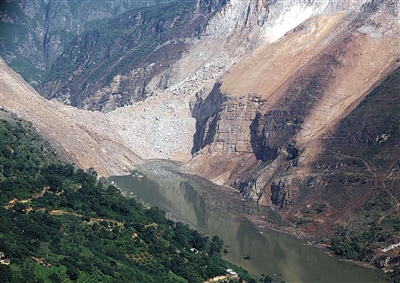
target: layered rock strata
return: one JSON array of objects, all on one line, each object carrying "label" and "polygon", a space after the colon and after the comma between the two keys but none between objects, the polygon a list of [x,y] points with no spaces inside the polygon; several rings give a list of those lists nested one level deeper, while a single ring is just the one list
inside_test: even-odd
[{"label": "layered rock strata", "polygon": [[[358,10],[314,17],[297,26],[276,42],[262,46],[231,68],[227,74],[222,77],[212,92],[198,100],[197,108],[203,111],[192,111],[197,119],[197,129],[194,150],[199,152],[187,166],[187,170],[197,172],[218,183],[236,187],[245,196],[259,203],[286,209],[284,213],[288,219],[296,213],[293,207],[314,201],[313,196],[303,193],[303,187],[323,187],[331,179],[318,177],[320,173],[313,173],[313,165],[328,148],[324,141],[328,132],[360,103],[370,91],[400,66],[399,5],[381,1],[373,1],[364,5]],[[211,111],[205,111],[208,101],[215,108]],[[355,200],[349,196],[348,201]]]}]

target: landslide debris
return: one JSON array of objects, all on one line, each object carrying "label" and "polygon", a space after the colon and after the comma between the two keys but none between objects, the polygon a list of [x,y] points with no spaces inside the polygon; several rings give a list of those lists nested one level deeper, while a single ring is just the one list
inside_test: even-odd
[{"label": "landslide debris", "polygon": [[[393,13],[393,5],[385,2],[371,2],[360,9],[342,13],[327,14],[311,18],[289,32],[277,41],[260,47],[232,67],[220,80],[214,89],[198,98],[197,108],[206,110],[198,112],[195,148],[197,152],[185,168],[190,172],[195,172],[217,183],[235,187],[245,196],[261,204],[279,208],[282,215],[295,224],[304,220],[303,211],[324,196],[319,193],[328,185],[337,181],[336,177],[323,177],[326,172],[322,169],[316,173],[313,166],[330,147],[324,142],[332,130],[363,101],[368,94],[399,67],[400,45],[399,13]],[[325,222],[336,223],[354,212],[345,206],[333,205],[338,214],[327,214],[299,225],[312,235],[319,226],[322,230],[321,235],[330,231],[322,229]],[[360,191],[364,198],[356,193],[336,194],[335,200],[362,205],[368,195]],[[355,170],[352,177],[346,183],[355,185],[369,173]],[[389,151],[386,157],[389,161],[397,155],[397,150]],[[359,116],[360,121],[370,121],[370,116]],[[329,190],[333,194],[342,189],[338,186]],[[364,138],[354,138],[354,143],[362,143]],[[328,167],[327,172],[335,171],[337,167]],[[369,139],[374,140],[380,135],[375,133]],[[377,140],[388,138],[385,134]],[[357,130],[349,130],[349,136]],[[336,222],[336,216],[343,214]]]}]

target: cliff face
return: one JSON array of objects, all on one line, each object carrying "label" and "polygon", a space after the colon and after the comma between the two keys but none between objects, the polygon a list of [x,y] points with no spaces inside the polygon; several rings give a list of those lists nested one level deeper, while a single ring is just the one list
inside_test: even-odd
[{"label": "cliff face", "polygon": [[95,27],[99,20],[112,18],[129,10],[171,2],[164,0],[130,1],[117,0],[109,1],[95,1],[85,0],[81,1],[55,0],[42,1],[38,0],[10,0],[0,2],[0,37],[1,55],[10,66],[24,77],[32,86],[36,87],[40,85],[56,60],[68,47],[73,38]]},{"label": "cliff face", "polygon": [[37,90],[48,99],[55,98],[64,103],[80,108],[108,112],[122,106],[129,105],[136,101],[140,101],[170,87],[172,83],[176,83],[173,78],[177,72],[186,79],[189,75],[173,68],[172,65],[179,60],[192,41],[199,37],[209,18],[225,4],[218,1],[176,1],[168,4],[128,11],[110,20],[99,22],[97,26],[73,38],[53,64],[47,80]]},{"label": "cliff face", "polygon": [[[396,177],[399,148],[397,141],[399,137],[398,118],[398,96],[392,91],[384,96],[385,90],[377,89],[374,93],[391,106],[386,107],[372,99],[366,99],[364,103],[380,109],[369,111],[356,108],[369,92],[400,66],[399,2],[372,1],[356,9],[336,12],[341,3],[335,5],[315,7],[311,14],[319,14],[323,9],[333,13],[312,17],[288,31],[278,41],[262,46],[229,69],[210,93],[204,95],[195,105],[193,113],[197,120],[194,151],[199,151],[187,166],[187,171],[196,172],[216,182],[237,188],[242,195],[264,205],[274,206],[281,209],[281,214],[296,225],[301,220],[307,219],[309,232],[319,234],[332,225],[341,221],[368,198],[377,182],[389,182],[392,190]],[[397,89],[396,74],[387,89]],[[318,204],[325,207],[323,214],[316,214]],[[286,5],[278,1],[269,7],[269,22],[273,5]],[[288,12],[279,16],[284,19],[294,7],[286,7]],[[383,127],[373,126],[366,121],[372,121]],[[347,119],[347,115],[354,117],[351,123]],[[353,148],[359,143],[364,145],[359,148]],[[390,140],[385,147],[379,145]],[[380,110],[380,117],[375,116]]]}]

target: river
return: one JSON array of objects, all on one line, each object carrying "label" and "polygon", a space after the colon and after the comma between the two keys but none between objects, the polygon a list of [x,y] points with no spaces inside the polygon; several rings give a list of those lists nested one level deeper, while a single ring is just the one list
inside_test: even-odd
[{"label": "river", "polygon": [[168,213],[176,219],[186,223],[210,236],[217,235],[222,238],[229,252],[223,255],[224,259],[244,268],[254,275],[268,274],[277,282],[386,282],[379,277],[377,272],[348,262],[341,261],[337,258],[329,256],[316,248],[304,245],[305,241],[296,239],[286,234],[255,226],[245,218],[254,215],[260,216],[267,220],[279,223],[279,217],[274,211],[240,199],[236,192],[226,189],[218,191],[212,183],[198,178],[191,178],[169,170],[175,166],[164,162],[156,162],[143,165],[130,175],[110,178],[119,188],[147,204],[158,207]]}]

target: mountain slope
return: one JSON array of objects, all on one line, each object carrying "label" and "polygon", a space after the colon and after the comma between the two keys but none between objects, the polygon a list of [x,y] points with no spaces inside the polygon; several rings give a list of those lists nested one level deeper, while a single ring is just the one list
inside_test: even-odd
[{"label": "mountain slope", "polygon": [[46,81],[38,90],[46,98],[56,98],[64,103],[80,108],[107,112],[121,106],[128,105],[144,99],[152,94],[153,89],[163,89],[169,86],[168,77],[161,78],[156,84],[151,82],[152,78],[166,72],[172,64],[176,62],[187,49],[190,42],[199,35],[208,18],[214,13],[214,9],[207,8],[208,1],[200,1],[198,6],[192,1],[180,1],[171,4],[129,11],[111,20],[98,24],[95,28],[80,35],[73,39],[53,65]]},{"label": "mountain slope", "polygon": [[55,61],[64,51],[74,37],[96,26],[99,20],[112,18],[128,10],[157,5],[173,1],[167,0],[123,1],[119,0],[111,1],[95,1],[85,0],[81,1],[71,0],[44,1],[38,0],[24,0],[18,1],[0,1],[0,53],[7,63],[32,85],[36,87],[41,84]]},{"label": "mountain slope", "polygon": [[[193,114],[197,121],[194,152],[198,152],[186,167],[188,171],[197,173],[215,182],[235,187],[245,196],[261,204],[283,208],[281,212],[287,219],[301,218],[298,208],[312,205],[318,197],[313,193],[336,177],[322,178],[311,194],[305,190],[312,174],[323,174],[325,170],[315,173],[314,165],[325,152],[333,150],[324,142],[329,132],[361,102],[369,92],[400,66],[400,43],[398,5],[394,14],[391,3],[374,1],[358,11],[325,15],[309,19],[298,26],[275,43],[264,45],[229,69],[212,91],[203,95],[193,107]],[[343,198],[344,203],[356,201],[359,197],[350,194]],[[387,159],[395,158],[397,150],[395,146],[388,154]],[[327,218],[336,223],[334,215],[326,215],[324,220],[315,226],[322,225]],[[391,100],[396,101],[397,92],[392,92]],[[345,207],[337,209],[347,215]],[[395,110],[391,117],[397,121]],[[358,117],[361,121],[369,117]],[[376,139],[375,132],[370,139]],[[362,143],[359,137],[356,141]]]},{"label": "mountain slope", "polygon": [[[89,0],[79,3],[64,0],[45,3],[16,3],[12,1],[0,8],[4,11],[1,22],[10,32],[1,33],[4,44],[2,57],[35,86],[42,95],[48,98],[56,98],[66,104],[85,109],[108,111],[153,96],[166,89],[176,92],[185,92],[178,85],[216,77],[225,71],[245,54],[260,45],[277,40],[288,31],[307,19],[317,15],[335,12],[347,13],[360,7],[367,0],[335,1],[295,1],[291,3],[287,1],[233,0],[229,1],[223,0],[160,1],[120,2],[108,2],[94,7]],[[14,37],[19,34],[18,28],[27,35],[28,42]],[[153,6],[149,8],[139,8],[139,3]],[[57,14],[64,20],[57,23]]]},{"label": "mountain slope", "polygon": [[64,106],[54,102],[48,101],[41,97],[25,82],[6,65],[2,58],[0,62],[1,96],[0,100],[1,106],[11,112],[16,113],[19,117],[31,122],[38,131],[57,149],[69,160],[75,163],[82,168],[86,168],[93,167],[99,174],[107,176],[113,173],[122,172],[127,170],[135,163],[140,162],[140,158],[125,146],[121,141],[116,134],[112,134],[110,129],[108,132],[98,125],[105,123],[104,127],[114,128],[96,113],[83,113],[76,109]]},{"label": "mountain slope", "polygon": [[398,207],[400,196],[400,109],[400,67],[393,74],[370,93],[357,108],[344,118],[330,131],[325,134],[322,143],[325,149],[324,153],[312,164],[312,171],[307,182],[308,186],[304,188],[303,197],[313,200],[298,208],[300,216],[323,202],[326,206],[320,214],[329,214],[329,221],[321,224],[316,216],[311,225],[312,229],[316,228],[316,234],[322,234],[331,226],[346,223],[349,214],[356,212],[361,216],[350,221],[350,227],[355,230],[362,231],[363,223],[381,223],[385,218],[398,217]]},{"label": "mountain slope", "polygon": [[[286,1],[232,0],[228,1],[197,1],[198,6],[190,6],[192,13],[203,12],[207,19],[198,33],[194,32],[192,26],[176,40],[167,41],[167,45],[176,42],[185,43],[183,49],[164,51],[157,64],[167,64],[155,72],[149,71],[149,77],[140,76],[155,66],[147,61],[137,69],[129,59],[124,72],[116,74],[105,63],[102,77],[111,79],[94,92],[98,94],[85,96],[89,104],[81,104],[82,108],[101,109],[106,112],[125,104],[132,104],[107,113],[81,111],[37,98],[29,102],[28,90],[13,86],[13,76],[3,63],[7,92],[4,107],[30,120],[60,147],[70,159],[84,167],[95,167],[98,172],[108,174],[128,169],[137,162],[136,153],[143,159],[164,158],[186,161],[193,156],[182,170],[200,175],[216,183],[234,187],[244,196],[260,204],[277,208],[285,219],[311,235],[323,235],[331,233],[331,228],[340,223],[345,223],[356,207],[360,209],[370,194],[365,194],[360,184],[365,181],[368,185],[367,192],[372,192],[372,184],[381,181],[377,167],[394,169],[397,153],[396,142],[384,151],[383,164],[378,166],[373,156],[368,159],[361,152],[342,155],[351,140],[337,138],[343,145],[328,143],[330,137],[344,132],[340,125],[348,115],[356,115],[362,122],[371,118],[355,110],[371,91],[400,67],[399,1]],[[360,134],[354,121],[350,123],[348,136],[361,145],[369,139],[368,151],[381,141],[396,141],[396,132],[372,131]],[[74,91],[81,92],[86,73],[83,63],[65,73],[77,87]],[[351,178],[344,172],[339,173],[340,166],[334,156],[348,159],[360,164],[350,171]],[[72,143],[64,141],[66,134],[59,129],[71,127],[70,120],[79,125]],[[142,102],[135,102],[130,91],[137,88],[137,84],[146,84]],[[94,43],[77,37],[79,41],[75,55],[85,43]],[[139,13],[130,11],[117,18],[122,20]],[[392,92],[386,100],[396,104],[396,92]],[[48,105],[36,117],[30,109],[42,109],[40,105]],[[397,109],[392,109],[390,121],[396,121]],[[69,81],[64,78],[62,83],[53,81],[55,89]],[[90,144],[77,137],[91,135]],[[397,184],[394,180],[389,190],[394,195]],[[91,152],[93,147],[98,156],[89,156],[83,152]],[[395,89],[397,79],[392,79],[390,89]],[[91,39],[96,32],[92,30],[85,33]],[[342,190],[347,191],[341,198],[335,194]],[[340,185],[335,179],[343,173]],[[118,147],[122,147],[125,153],[118,154]],[[52,129],[53,123],[57,123],[57,132]],[[106,170],[110,164],[115,171]],[[173,59],[166,62],[164,55]],[[386,126],[386,120],[378,122]],[[116,94],[117,100],[109,99]]]},{"label": "mountain slope", "polygon": [[157,282],[193,282],[200,283],[218,276],[226,278],[226,268],[234,268],[246,282],[257,282],[246,271],[222,260],[221,255],[223,241],[217,236],[210,238],[180,222],[174,222],[167,218],[165,212],[155,208],[146,208],[133,198],[126,197],[115,187],[102,180],[97,181],[97,173],[91,170],[87,173],[62,159],[58,153],[26,122],[17,118],[4,110],[0,110],[0,249],[1,253],[0,276],[2,283],[26,282]]}]

